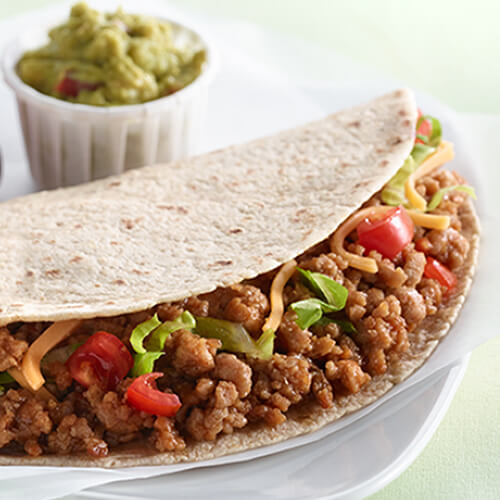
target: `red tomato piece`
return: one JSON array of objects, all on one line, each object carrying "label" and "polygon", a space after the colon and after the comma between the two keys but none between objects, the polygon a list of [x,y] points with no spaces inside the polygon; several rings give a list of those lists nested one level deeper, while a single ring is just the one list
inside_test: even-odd
[{"label": "red tomato piece", "polygon": [[84,82],[66,75],[58,83],[55,88],[56,91],[68,97],[77,97],[81,90],[95,90],[102,84],[98,83]]},{"label": "red tomato piece", "polygon": [[416,250],[421,251],[419,252],[427,253],[431,250],[432,246],[430,242],[427,237],[423,237],[418,239],[415,241],[415,246]]},{"label": "red tomato piece", "polygon": [[427,261],[424,270],[424,276],[434,279],[439,282],[439,284],[447,288],[449,293],[455,288],[457,284],[457,278],[455,274],[444,265],[437,260],[431,257],[427,257]]},{"label": "red tomato piece", "polygon": [[77,348],[67,361],[66,365],[73,379],[85,387],[95,384],[99,385],[103,390],[114,390],[118,384],[127,374],[133,366],[133,359],[130,353],[124,344],[114,335],[103,331],[99,331],[91,336],[84,344]]},{"label": "red tomato piece", "polygon": [[138,410],[147,413],[159,416],[173,417],[181,407],[181,402],[179,398],[176,394],[162,392],[157,389],[155,380],[164,374],[156,371],[152,373],[146,374],[137,377],[127,389],[127,401],[129,405]]},{"label": "red tomato piece", "polygon": [[[423,119],[417,129],[416,132],[417,135],[421,135],[426,137],[430,137],[432,130],[432,125],[430,121],[425,119]],[[419,108],[418,112],[417,125],[422,117],[422,113]],[[415,141],[415,143],[419,143],[424,144],[424,141],[417,137]]]},{"label": "red tomato piece", "polygon": [[392,260],[406,245],[412,241],[414,233],[414,225],[412,220],[404,208],[400,206],[386,212],[379,218],[367,218],[357,225],[357,231],[359,242],[367,251],[375,250],[384,256]]}]

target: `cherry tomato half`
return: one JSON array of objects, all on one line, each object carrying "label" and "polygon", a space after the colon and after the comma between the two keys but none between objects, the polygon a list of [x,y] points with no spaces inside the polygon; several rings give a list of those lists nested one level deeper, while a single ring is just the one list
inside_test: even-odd
[{"label": "cherry tomato half", "polygon": [[359,242],[367,251],[375,250],[384,256],[392,260],[406,245],[412,241],[414,233],[414,225],[412,220],[403,207],[399,206],[386,212],[379,218],[367,218],[357,225],[357,231]]},{"label": "cherry tomato half", "polygon": [[164,374],[156,371],[152,373],[146,374],[137,377],[127,389],[127,401],[129,405],[138,410],[147,413],[159,416],[173,417],[181,407],[181,401],[177,395],[170,393],[164,393],[157,389],[155,380]]},{"label": "cherry tomato half", "polygon": [[86,82],[78,80],[66,75],[58,83],[55,88],[56,91],[68,97],[77,97],[81,90],[88,90],[92,91],[97,89],[101,85],[98,83],[94,83]]},{"label": "cherry tomato half", "polygon": [[[421,135],[429,138],[432,131],[432,125],[430,121],[429,120],[423,119],[417,129],[416,132],[417,135]],[[422,116],[422,113],[419,108],[418,112],[417,125],[420,120]],[[419,143],[424,144],[424,141],[417,137],[415,141],[415,143]]]},{"label": "cherry tomato half", "polygon": [[457,279],[454,273],[450,270],[444,265],[437,260],[431,257],[427,257],[427,261],[424,270],[424,276],[434,279],[439,282],[439,284],[447,288],[448,292],[453,290],[457,284]]},{"label": "cherry tomato half", "polygon": [[95,384],[99,385],[103,390],[114,390],[118,384],[127,374],[133,366],[133,358],[124,344],[114,335],[103,331],[99,331],[91,336],[84,344],[77,348],[67,361],[66,365],[73,379],[85,387]]}]

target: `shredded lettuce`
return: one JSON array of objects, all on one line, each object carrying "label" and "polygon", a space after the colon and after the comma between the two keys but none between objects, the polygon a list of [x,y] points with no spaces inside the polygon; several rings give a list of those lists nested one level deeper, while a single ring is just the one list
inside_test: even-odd
[{"label": "shredded lettuce", "polygon": [[274,347],[275,332],[270,328],[263,332],[259,338],[255,343],[260,353],[261,353],[260,358],[266,360],[271,358],[273,353]]},{"label": "shredded lettuce", "polygon": [[325,314],[338,311],[338,309],[317,298],[311,298],[303,300],[291,304],[290,307],[297,315],[296,322],[303,331],[319,321],[323,316]]},{"label": "shredded lettuce", "polygon": [[[168,321],[161,323],[156,314],[150,319],[138,325],[133,331],[131,335],[130,342],[136,353],[134,356],[134,364],[130,373],[134,377],[147,373],[151,373],[154,369],[154,364],[164,353],[164,345],[166,340],[170,334],[177,330],[182,329],[192,330],[196,323],[194,318],[188,311],[184,311],[179,317],[172,321]],[[144,339],[150,334],[150,337],[144,347]],[[134,342],[131,341],[134,335]]]},{"label": "shredded lettuce", "polygon": [[154,330],[162,323],[158,318],[156,313],[152,318],[136,326],[132,332],[130,338],[130,343],[132,347],[136,353],[145,353],[146,349],[143,345],[144,339]]},{"label": "shredded lettuce", "polygon": [[297,314],[296,322],[301,329],[306,329],[321,320],[324,315],[340,311],[345,307],[348,295],[348,290],[338,283],[324,274],[303,269],[297,268],[301,275],[305,285],[318,297],[306,299],[293,303],[289,307]]},{"label": "shredded lettuce", "polygon": [[404,188],[406,182],[408,178],[417,168],[417,164],[411,155],[405,161],[403,165],[385,186],[381,193],[381,199],[384,204],[394,206],[405,205],[407,202],[405,195]]},{"label": "shredded lettuce", "polygon": [[426,119],[430,121],[432,126],[430,136],[428,137],[417,133],[417,137],[422,140],[425,144],[417,143],[415,144],[409,156],[398,171],[389,181],[383,189],[381,193],[381,199],[384,204],[395,206],[403,205],[408,208],[408,202],[405,196],[404,187],[408,178],[424,161],[428,157],[434,152],[441,142],[442,134],[442,128],[438,119],[428,115],[421,117],[417,123],[417,130],[423,120]]},{"label": "shredded lettuce", "polygon": [[8,372],[1,372],[0,375],[0,395],[4,394],[5,390],[4,384],[8,384],[16,381],[15,380]]},{"label": "shredded lettuce", "polygon": [[200,317],[196,317],[196,324],[194,332],[205,338],[214,338],[220,340],[222,344],[221,349],[229,352],[245,354],[249,356],[264,359],[269,359],[272,355],[275,335],[273,331],[269,329],[262,333],[258,340],[254,340],[247,331],[241,324],[214,318]]},{"label": "shredded lettuce", "polygon": [[327,312],[332,312],[340,310],[344,308],[347,300],[348,293],[347,289],[332,279],[325,275],[317,272],[313,272],[299,268],[297,268],[303,279],[305,285],[326,302],[330,311],[324,311]]},{"label": "shredded lettuce", "polygon": [[147,341],[146,346],[148,351],[162,351],[166,340],[169,335],[175,331],[182,329],[191,330],[195,327],[196,323],[194,316],[188,311],[184,311],[181,315],[174,320],[165,322],[163,324],[153,331],[149,340]]},{"label": "shredded lettuce", "polygon": [[134,357],[134,364],[130,372],[130,376],[135,377],[145,374],[150,373],[154,371],[154,364],[165,352],[145,352],[143,353],[136,353]]},{"label": "shredded lettuce", "polygon": [[74,353],[79,347],[83,345],[83,342],[79,342],[77,343],[73,343],[68,346],[68,351],[70,355]]},{"label": "shredded lettuce", "polygon": [[440,144],[442,136],[442,128],[439,120],[429,115],[424,115],[420,117],[417,123],[416,129],[418,129],[423,121],[427,120],[431,122],[431,132],[430,136],[426,136],[421,134],[417,134],[417,137],[421,140],[427,145],[432,147],[436,147]]},{"label": "shredded lettuce", "polygon": [[15,379],[7,372],[1,372],[0,375],[0,384],[6,384],[10,383],[15,382]]},{"label": "shredded lettuce", "polygon": [[465,185],[457,185],[455,186],[449,186],[441,189],[434,194],[426,209],[427,211],[431,211],[435,209],[439,206],[445,195],[449,192],[454,190],[464,192],[466,193],[474,199],[476,199],[476,195],[473,187]]},{"label": "shredded lettuce", "polygon": [[415,163],[415,169],[428,157],[434,152],[435,152],[436,148],[424,144],[418,143],[414,145],[410,156]]}]

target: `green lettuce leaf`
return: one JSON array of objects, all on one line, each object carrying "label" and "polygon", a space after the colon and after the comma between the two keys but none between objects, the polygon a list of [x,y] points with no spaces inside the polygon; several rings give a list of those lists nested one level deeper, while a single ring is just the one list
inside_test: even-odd
[{"label": "green lettuce leaf", "polygon": [[134,357],[134,364],[130,372],[130,376],[137,377],[144,374],[154,372],[154,365],[155,361],[161,357],[165,352],[145,352],[143,353],[136,353]]},{"label": "green lettuce leaf", "polygon": [[188,311],[184,311],[179,317],[172,321],[167,321],[163,323],[159,327],[154,330],[146,344],[147,351],[162,351],[166,340],[169,335],[175,331],[182,329],[191,330],[195,327],[196,323],[194,316]]},{"label": "green lettuce leaf", "polygon": [[229,352],[245,354],[249,356],[264,359],[269,359],[272,355],[274,344],[274,332],[269,329],[262,333],[258,340],[255,341],[241,324],[214,318],[200,317],[196,317],[196,325],[194,332],[205,338],[214,338],[220,340],[222,344],[221,349]]},{"label": "green lettuce leaf", "polygon": [[260,353],[260,358],[266,360],[271,358],[273,353],[274,347],[275,332],[270,328],[263,332],[259,338],[255,343]]},{"label": "green lettuce leaf", "polygon": [[158,318],[156,313],[152,318],[136,326],[132,332],[130,338],[130,343],[132,347],[136,353],[145,353],[146,349],[143,345],[144,339],[154,330],[162,323]]},{"label": "green lettuce leaf", "polygon": [[408,202],[405,197],[404,186],[408,178],[423,162],[428,157],[434,152],[441,142],[442,136],[442,128],[438,119],[428,115],[421,117],[417,123],[417,130],[423,120],[426,119],[430,121],[432,126],[431,133],[429,137],[417,133],[417,137],[422,140],[425,144],[417,143],[415,144],[409,156],[398,171],[389,181],[383,189],[381,193],[381,198],[382,202],[388,205],[395,206],[403,205],[408,207]]},{"label": "green lettuce leaf", "polygon": [[435,152],[436,148],[424,144],[418,143],[414,145],[410,156],[415,163],[415,169],[428,157],[434,152]]},{"label": "green lettuce leaf", "polygon": [[[154,371],[154,362],[164,354],[164,348],[165,342],[169,335],[175,331],[182,329],[192,330],[196,323],[194,317],[188,311],[184,311],[179,317],[172,321],[167,321],[163,323],[158,319],[156,314],[149,320],[138,325],[133,331],[131,335],[130,341],[136,353],[134,356],[134,364],[130,373],[134,377]],[[144,340],[149,334],[150,336],[144,347]],[[132,343],[132,337],[135,333],[134,343]]]},{"label": "green lettuce leaf", "polygon": [[384,204],[395,206],[403,205],[407,203],[404,190],[404,186],[408,178],[416,169],[417,165],[412,156],[409,156],[405,161],[403,165],[385,186],[381,193],[381,199]]},{"label": "green lettuce leaf", "polygon": [[70,355],[74,353],[79,347],[83,345],[83,342],[79,342],[77,343],[73,343],[68,346],[68,350]]},{"label": "green lettuce leaf", "polygon": [[420,117],[417,123],[416,129],[418,130],[423,120],[427,120],[431,122],[431,133],[428,137],[421,134],[417,134],[417,137],[421,139],[425,144],[432,147],[436,147],[440,144],[442,137],[442,129],[440,121],[434,117],[428,115],[424,115]]},{"label": "green lettuce leaf", "polygon": [[324,316],[319,320],[316,324],[320,326],[325,326],[330,323],[334,323],[338,325],[342,330],[344,332],[349,334],[353,334],[357,333],[357,329],[351,321],[347,320],[328,317]]},{"label": "green lettuce leaf", "polygon": [[329,313],[338,311],[338,309],[317,298],[311,298],[296,302],[291,304],[290,307],[297,315],[296,322],[301,329],[305,330],[322,319],[324,313]]},{"label": "green lettuce leaf", "polygon": [[432,125],[431,135],[430,135],[428,143],[429,146],[437,148],[440,144],[442,139],[442,129],[440,121],[436,118],[426,114],[426,118],[430,120]]},{"label": "green lettuce leaf", "polygon": [[443,198],[448,192],[456,190],[457,191],[461,191],[466,193],[474,199],[476,199],[476,195],[473,187],[465,185],[458,185],[454,186],[449,186],[441,189],[435,193],[428,205],[426,210],[431,211],[437,208],[443,199]]},{"label": "green lettuce leaf", "polygon": [[305,299],[291,304],[289,308],[293,310],[297,315],[296,322],[301,329],[306,329],[321,320],[324,314],[333,313],[342,310],[345,306],[348,295],[348,290],[343,286],[322,273],[314,272],[296,267],[301,275],[304,283],[318,297]]},{"label": "green lettuce leaf", "polygon": [[348,292],[346,288],[324,274],[301,269],[297,267],[297,269],[301,275],[305,283],[314,293],[325,301],[331,310],[330,312],[338,311],[344,308],[347,300]]},{"label": "green lettuce leaf", "polygon": [[15,382],[15,379],[7,372],[1,372],[0,375],[0,384],[5,384]]},{"label": "green lettuce leaf", "polygon": [[5,392],[5,388],[2,384],[8,384],[16,381],[15,380],[8,372],[1,372],[0,375],[0,384],[0,395],[3,395]]}]

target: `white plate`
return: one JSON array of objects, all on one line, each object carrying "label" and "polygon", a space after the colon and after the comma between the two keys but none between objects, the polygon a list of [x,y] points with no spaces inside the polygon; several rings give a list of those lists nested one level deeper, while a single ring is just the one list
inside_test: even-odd
[{"label": "white plate", "polygon": [[[314,443],[244,463],[205,468],[146,479],[114,483],[88,490],[75,498],[164,498],[167,491],[170,498],[256,498],[356,498],[376,491],[403,471],[424,447],[442,418],[458,386],[468,361],[463,359],[458,366],[445,368],[428,379],[401,393],[352,425]],[[281,73],[269,71],[256,56],[249,56],[251,48],[271,46],[277,55],[291,49],[288,43],[277,38],[255,28],[239,30],[238,43],[223,44],[236,31],[220,25],[217,30],[217,40],[224,49],[221,59],[223,64],[212,90],[205,149],[211,149],[246,140],[323,116],[328,112],[365,100],[390,88],[385,81],[339,86],[294,85]],[[2,112],[0,123],[0,138],[4,156],[4,178],[0,186],[0,201],[32,191],[34,187],[30,177],[18,127],[14,103],[7,89],[0,84],[0,105]],[[453,115],[433,100],[419,95],[420,102],[441,110],[439,117],[452,129]],[[16,23],[0,23],[0,43],[8,37],[24,19],[18,18]],[[37,484],[36,491],[23,494],[23,498],[48,498],[54,495],[44,493],[44,488],[52,485]],[[58,482],[60,495],[79,490],[82,486]],[[296,65],[310,60],[306,44],[297,53]],[[94,486],[110,481],[110,476],[95,474]],[[20,491],[16,483],[11,483],[12,490],[4,489],[1,499]]]},{"label": "white plate", "polygon": [[[74,500],[100,499],[105,500],[126,500],[180,498],[187,500],[203,499],[208,500],[253,500],[260,498],[296,500],[329,499],[353,499],[362,498],[377,491],[396,478],[410,465],[427,444],[445,414],[464,375],[468,362],[466,357],[458,365],[436,375],[430,384],[426,381],[419,384],[411,396],[405,392],[396,396],[391,403],[397,411],[389,417],[383,417],[383,407],[379,407],[369,415],[355,424],[364,429],[352,437],[353,429],[347,428],[330,435],[321,441],[273,455],[242,463],[197,469],[143,480],[121,481],[90,489],[66,498]],[[408,397],[415,399],[408,403]]]}]

